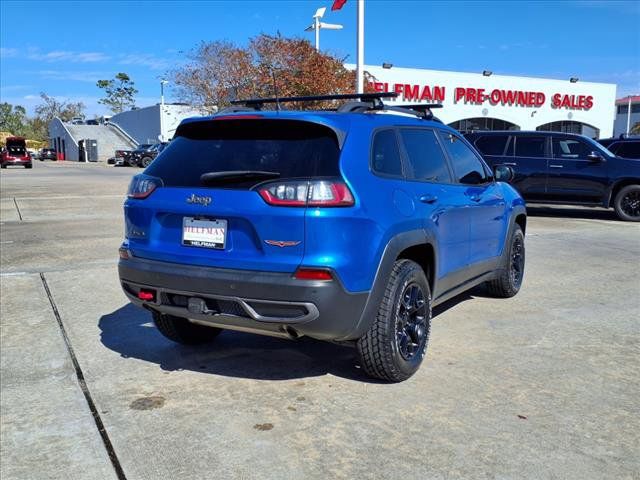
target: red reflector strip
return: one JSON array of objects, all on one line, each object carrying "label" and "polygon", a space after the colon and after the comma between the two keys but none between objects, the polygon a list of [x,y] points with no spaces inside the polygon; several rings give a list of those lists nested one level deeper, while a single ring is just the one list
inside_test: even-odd
[{"label": "red reflector strip", "polygon": [[146,290],[140,290],[138,293],[138,297],[140,300],[147,301],[154,301],[155,297],[155,292]]},{"label": "red reflector strip", "polygon": [[294,273],[294,278],[301,280],[314,280],[329,281],[333,280],[331,272],[325,269],[304,268],[300,268]]}]

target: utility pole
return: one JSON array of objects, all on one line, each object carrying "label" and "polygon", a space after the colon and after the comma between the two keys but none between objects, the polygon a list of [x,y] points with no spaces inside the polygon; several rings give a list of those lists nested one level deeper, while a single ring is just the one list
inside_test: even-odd
[{"label": "utility pole", "polygon": [[629,135],[630,131],[631,110],[632,104],[632,95],[628,95],[628,102],[627,121],[626,134]]},{"label": "utility pole", "polygon": [[168,83],[168,81],[164,79],[160,80],[161,91],[160,104],[159,108],[160,118],[160,133],[158,137],[161,143],[165,141],[164,132],[164,85]]},{"label": "utility pole", "polygon": [[363,73],[364,65],[364,0],[357,0],[357,55],[356,64],[357,62],[356,71],[356,93],[364,93],[364,71]]}]

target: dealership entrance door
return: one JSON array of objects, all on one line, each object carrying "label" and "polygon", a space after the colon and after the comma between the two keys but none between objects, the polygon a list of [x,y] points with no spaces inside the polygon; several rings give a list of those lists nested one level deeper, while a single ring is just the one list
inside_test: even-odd
[{"label": "dealership entrance door", "polygon": [[518,125],[500,119],[488,117],[479,117],[473,118],[465,119],[450,123],[449,126],[463,133],[481,130],[521,130]]},{"label": "dealership entrance door", "polygon": [[599,138],[600,130],[585,123],[573,121],[556,121],[539,126],[535,129],[538,131],[554,131],[558,132],[580,134],[592,138]]}]

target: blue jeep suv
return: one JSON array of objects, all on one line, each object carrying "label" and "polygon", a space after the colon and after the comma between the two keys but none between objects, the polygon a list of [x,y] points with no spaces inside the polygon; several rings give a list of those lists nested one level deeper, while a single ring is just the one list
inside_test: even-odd
[{"label": "blue jeep suv", "polygon": [[[519,291],[524,274],[526,213],[523,199],[508,184],[495,180],[511,176],[510,167],[499,167],[493,173],[461,134],[437,121],[429,109],[389,107],[380,100],[396,94],[361,94],[333,111],[262,111],[264,99],[208,117],[183,120],[170,144],[142,174],[133,177],[124,206],[126,237],[120,249],[119,274],[124,292],[133,303],[149,310],[159,331],[173,341],[192,345],[211,341],[223,328],[289,338],[304,337],[355,344],[363,367],[369,375],[389,381],[401,381],[411,376],[420,366],[428,344],[432,307],[482,282],[496,297],[511,297]],[[314,98],[351,98],[346,95]]]}]

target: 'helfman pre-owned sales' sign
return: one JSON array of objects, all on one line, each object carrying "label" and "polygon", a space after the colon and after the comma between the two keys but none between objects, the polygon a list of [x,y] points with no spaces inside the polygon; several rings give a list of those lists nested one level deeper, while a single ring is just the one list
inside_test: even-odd
[{"label": "'helfman pre-owned sales' sign", "polygon": [[[542,107],[548,100],[546,94],[538,91],[531,91],[496,89],[489,91],[483,88],[455,87],[453,91],[453,102],[480,105],[487,102],[493,105],[531,107]],[[372,82],[371,85],[376,92],[383,92],[390,91],[398,93],[400,101],[421,101],[434,103],[446,101],[446,87],[441,85],[425,85],[401,83],[392,84],[391,90],[388,82]],[[589,110],[594,104],[592,95],[582,95],[554,93],[549,100],[551,107],[556,109]]]}]

